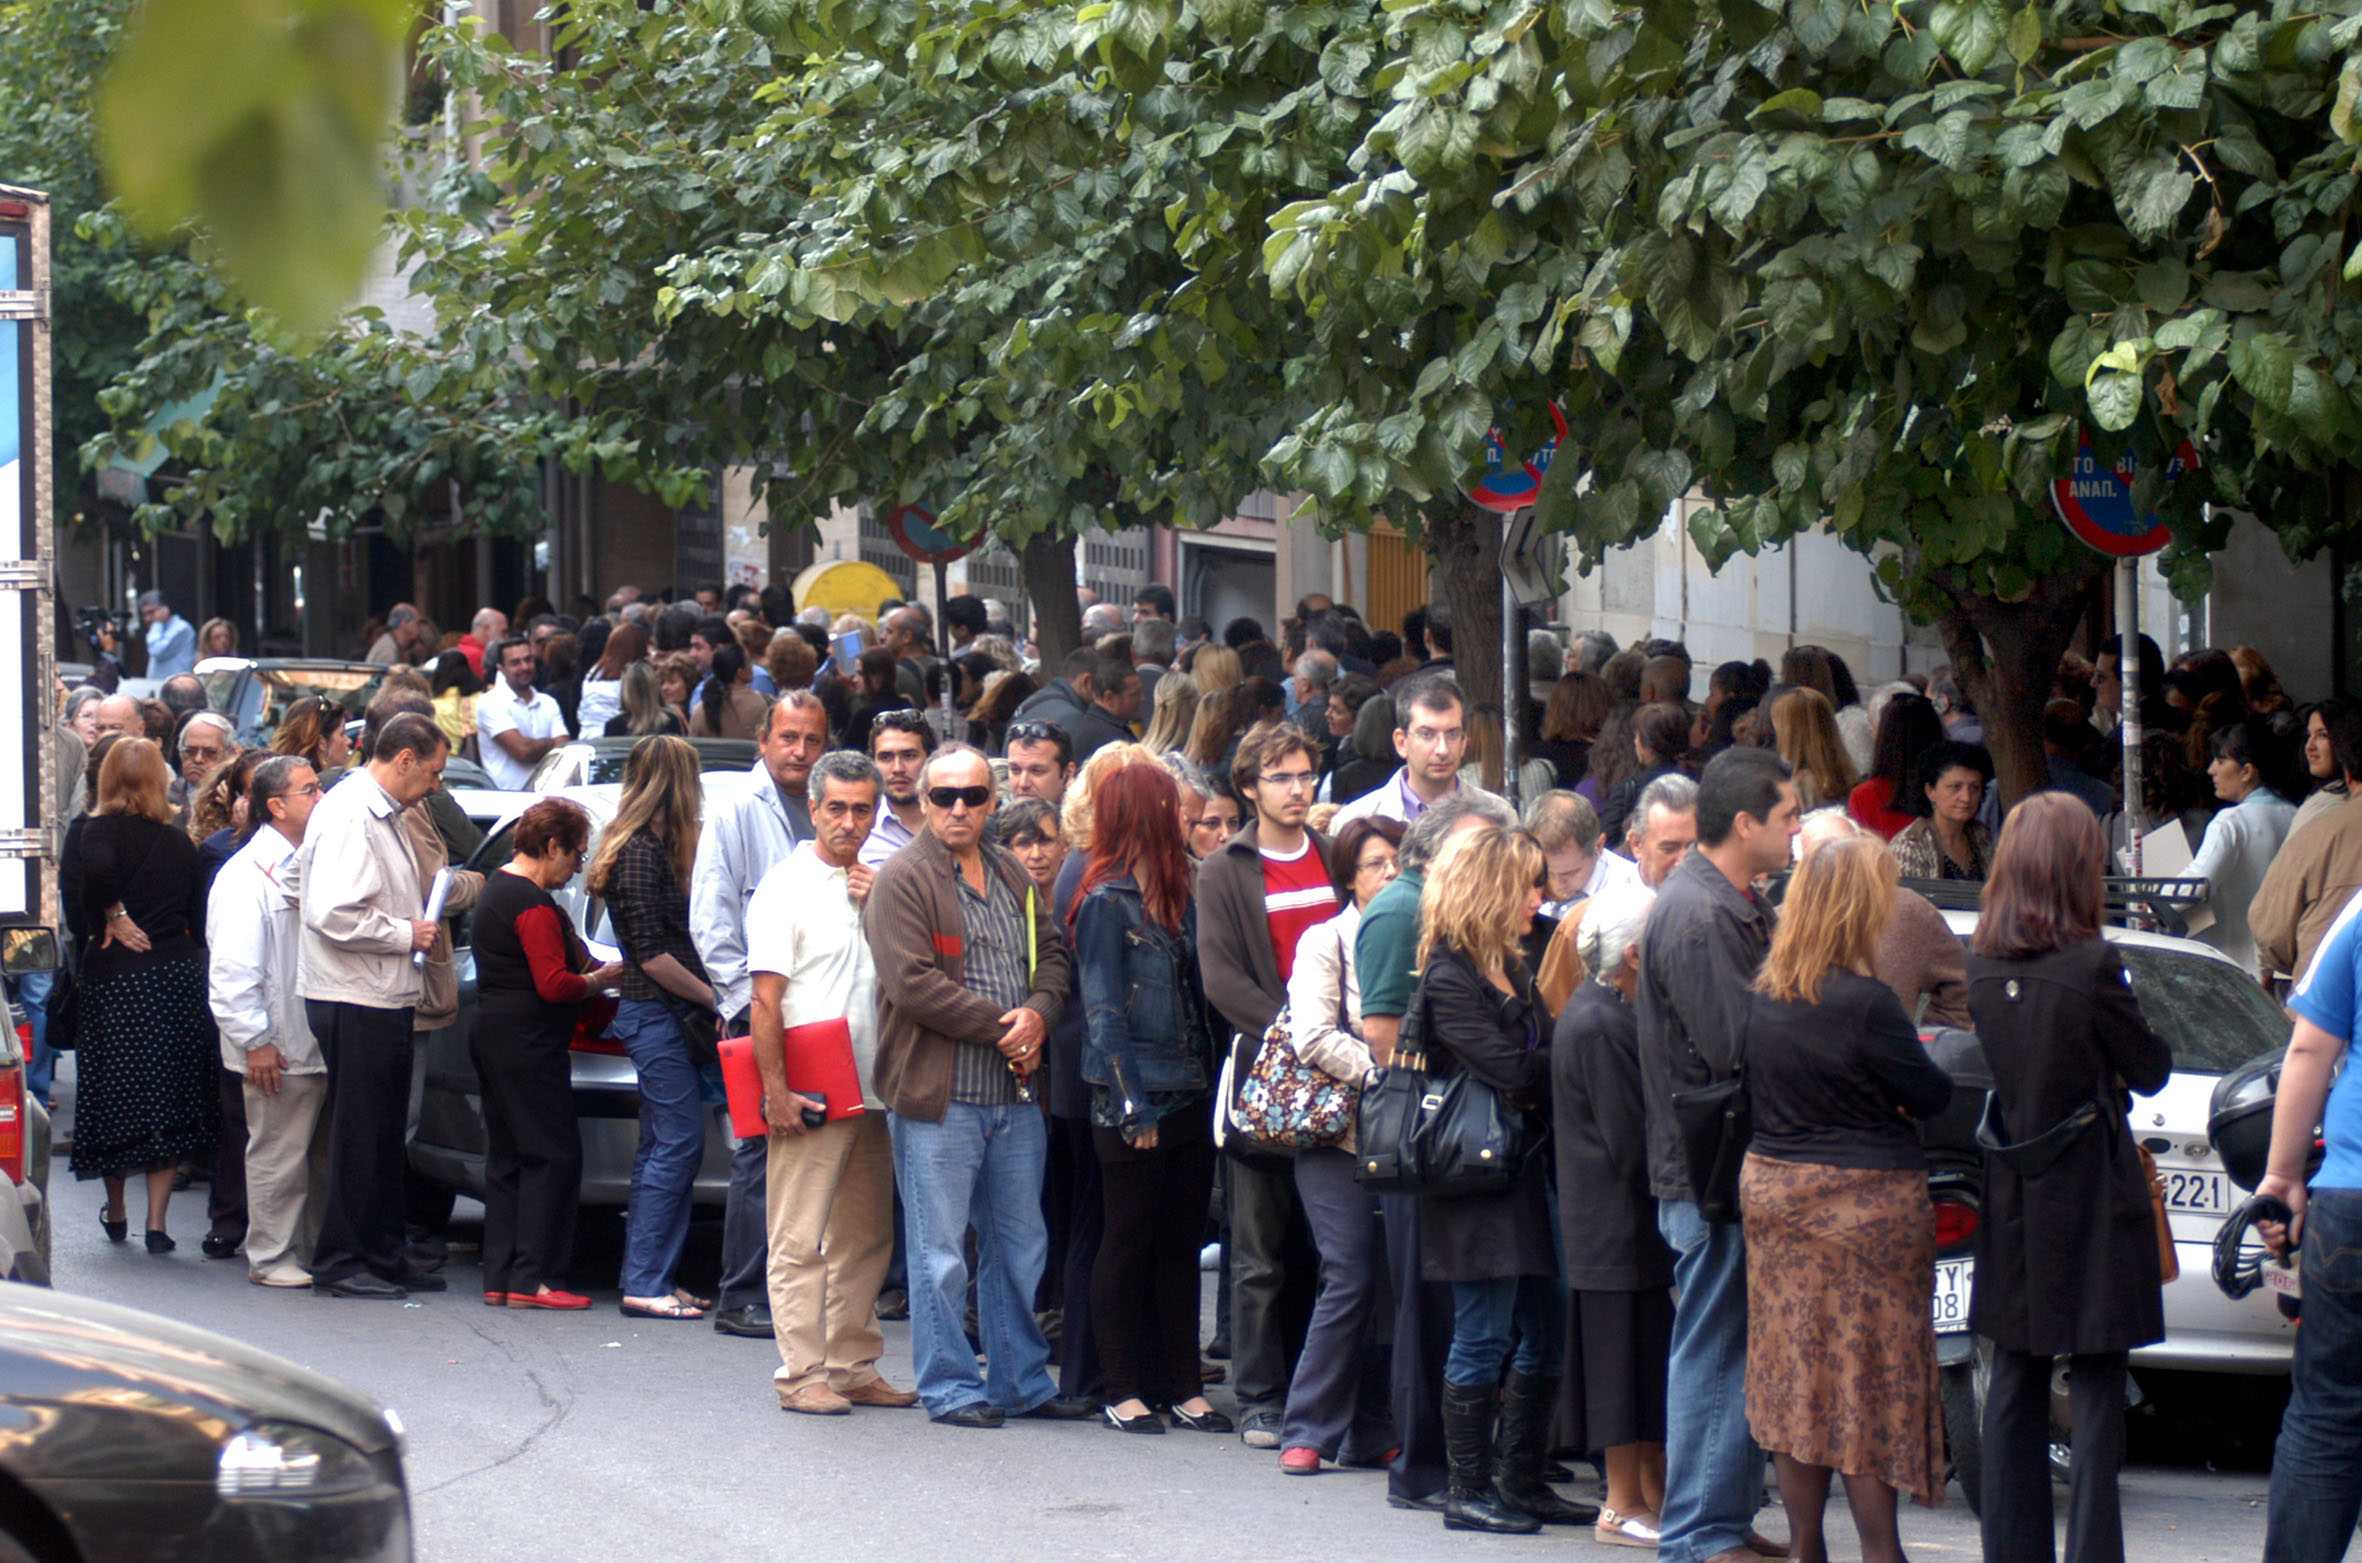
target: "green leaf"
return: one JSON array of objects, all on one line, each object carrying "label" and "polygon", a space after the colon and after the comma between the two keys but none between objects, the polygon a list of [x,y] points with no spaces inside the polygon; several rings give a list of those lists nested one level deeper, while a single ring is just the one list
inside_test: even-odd
[{"label": "green leaf", "polygon": [[1944,0],[1932,12],[1930,25],[1936,44],[1965,75],[1974,76],[1982,72],[2002,45],[2007,26],[1998,0]]},{"label": "green leaf", "polygon": [[2276,333],[2258,333],[2231,343],[2226,360],[2232,376],[2258,403],[2274,412],[2285,414],[2290,411],[2294,362],[2287,340]]},{"label": "green leaf", "polygon": [[2041,8],[2032,0],[2010,16],[2006,34],[2006,46],[2012,59],[2021,67],[2030,63],[2040,50],[2044,35]]},{"label": "green leaf", "polygon": [[1755,107],[1748,116],[1750,121],[1781,114],[1791,114],[1810,119],[1820,118],[1824,111],[1824,101],[1821,94],[1808,88],[1799,87],[1780,92]]}]

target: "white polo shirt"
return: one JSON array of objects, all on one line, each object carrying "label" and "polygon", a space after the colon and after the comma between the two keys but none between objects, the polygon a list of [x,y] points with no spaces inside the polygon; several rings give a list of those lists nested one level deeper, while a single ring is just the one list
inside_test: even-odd
[{"label": "white polo shirt", "polygon": [[804,842],[764,874],[746,908],[745,927],[748,973],[772,973],[786,978],[782,1023],[789,1028],[842,1016],[847,1022],[865,1107],[876,1112],[885,1106],[875,1093],[874,1068],[877,1044],[875,967],[858,909],[850,899],[847,870],[826,864],[812,842]]},{"label": "white polo shirt", "polygon": [[566,733],[563,716],[554,698],[536,690],[521,700],[511,691],[504,677],[478,699],[476,710],[481,764],[497,790],[525,791],[536,762],[514,760],[494,739],[498,733],[514,731],[530,739],[561,737]]}]

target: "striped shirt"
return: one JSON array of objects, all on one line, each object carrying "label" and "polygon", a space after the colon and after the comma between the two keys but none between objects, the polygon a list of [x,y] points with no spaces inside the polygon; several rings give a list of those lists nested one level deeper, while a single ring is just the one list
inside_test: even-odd
[{"label": "striped shirt", "polygon": [[[957,875],[964,928],[963,975],[966,988],[1006,1011],[1020,1007],[1031,990],[1023,911],[1004,879],[987,864],[985,894],[977,894],[964,874]],[[951,1100],[982,1106],[1014,1104],[1017,1100],[1016,1081],[1000,1051],[993,1044],[962,1041],[956,1048]]]},{"label": "striped shirt", "polygon": [[1260,848],[1264,881],[1266,918],[1281,980],[1284,984],[1292,973],[1297,943],[1306,930],[1330,919],[1338,911],[1338,901],[1326,867],[1308,832],[1296,854],[1287,858]]}]

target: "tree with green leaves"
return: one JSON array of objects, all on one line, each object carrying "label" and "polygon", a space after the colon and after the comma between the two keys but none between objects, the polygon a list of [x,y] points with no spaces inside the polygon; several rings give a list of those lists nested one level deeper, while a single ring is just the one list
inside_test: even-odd
[{"label": "tree with green leaves", "polygon": [[[2105,459],[2137,462],[2134,502],[2171,523],[2176,585],[2196,589],[2229,521],[2209,505],[2251,510],[2300,558],[2347,529],[2339,465],[2358,433],[2355,190],[2358,6],[1976,1],[1578,4],[1409,0],[1390,9],[1385,109],[1357,155],[1354,180],[1278,218],[1270,272],[1324,322],[1459,311],[1457,329],[1365,400],[1340,400],[1306,424],[1300,463],[1330,504],[1353,506],[1362,491],[1448,482],[1450,452],[1487,405],[1562,403],[1576,447],[1552,466],[1541,510],[1591,556],[1647,535],[1693,486],[1713,502],[1691,522],[1692,540],[1715,562],[1821,524],[1867,555],[1912,615],[1935,622],[1981,710],[2010,794],[2041,785],[2038,710],[2104,563],[2053,519],[2048,491],[2085,433]],[[2203,455],[2198,472],[2166,483],[2167,459],[2187,441]]]}]

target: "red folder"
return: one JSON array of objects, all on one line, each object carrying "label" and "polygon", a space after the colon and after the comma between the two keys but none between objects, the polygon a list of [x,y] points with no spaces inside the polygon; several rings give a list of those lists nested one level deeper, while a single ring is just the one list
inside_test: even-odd
[{"label": "red folder", "polygon": [[[788,1028],[784,1032],[785,1070],[789,1088],[800,1095],[825,1095],[830,1123],[864,1113],[848,1023],[841,1017]],[[733,1132],[741,1138],[764,1136],[769,1130],[762,1111],[763,1088],[750,1037],[724,1039],[718,1047]]]}]

